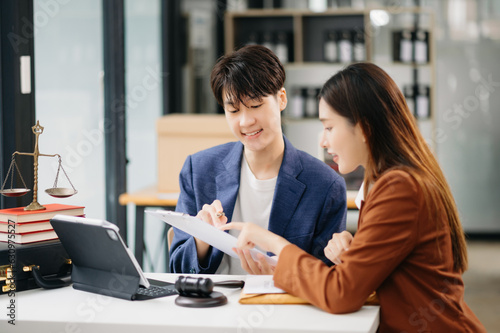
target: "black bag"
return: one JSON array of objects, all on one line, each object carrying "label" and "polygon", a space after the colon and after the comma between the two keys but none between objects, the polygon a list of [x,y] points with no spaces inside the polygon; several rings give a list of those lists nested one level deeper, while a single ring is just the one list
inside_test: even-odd
[{"label": "black bag", "polygon": [[41,287],[47,289],[61,287],[70,283],[71,275],[71,262],[64,248],[59,240],[47,241],[29,244],[0,243],[0,294],[4,294],[13,291],[21,291]]}]

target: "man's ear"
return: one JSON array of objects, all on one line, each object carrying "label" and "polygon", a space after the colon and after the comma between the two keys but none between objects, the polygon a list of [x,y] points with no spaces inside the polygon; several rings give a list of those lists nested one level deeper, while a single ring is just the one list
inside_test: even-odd
[{"label": "man's ear", "polygon": [[278,92],[278,99],[280,106],[280,111],[282,111],[286,108],[287,104],[287,97],[286,90],[283,86]]}]

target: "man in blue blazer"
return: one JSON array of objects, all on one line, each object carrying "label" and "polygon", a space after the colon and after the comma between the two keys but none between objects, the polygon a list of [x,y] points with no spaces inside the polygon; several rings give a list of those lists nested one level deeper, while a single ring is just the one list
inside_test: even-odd
[{"label": "man in blue blazer", "polygon": [[[181,191],[176,211],[194,215],[215,226],[231,221],[254,222],[287,239],[301,248],[331,265],[324,255],[324,249],[334,233],[345,231],[346,205],[345,181],[323,162],[293,147],[283,134],[281,127],[281,113],[288,104],[284,87],[285,75],[284,69],[278,58],[267,48],[255,45],[245,47],[219,59],[212,72],[212,89],[219,104],[223,106],[229,126],[238,141],[221,145],[193,154],[186,159],[179,178]],[[264,260],[254,260],[246,253],[238,252],[239,260],[231,257],[182,231],[175,229],[173,241],[170,250],[170,272],[180,273],[271,274],[273,270]]]}]

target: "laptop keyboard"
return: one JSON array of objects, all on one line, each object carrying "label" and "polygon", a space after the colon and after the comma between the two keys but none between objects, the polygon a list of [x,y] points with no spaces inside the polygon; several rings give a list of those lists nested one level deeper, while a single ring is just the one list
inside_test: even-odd
[{"label": "laptop keyboard", "polygon": [[178,294],[176,290],[173,286],[169,287],[164,287],[150,286],[150,288],[145,288],[141,287],[139,288],[134,296],[134,299],[139,300],[141,300],[161,297]]}]

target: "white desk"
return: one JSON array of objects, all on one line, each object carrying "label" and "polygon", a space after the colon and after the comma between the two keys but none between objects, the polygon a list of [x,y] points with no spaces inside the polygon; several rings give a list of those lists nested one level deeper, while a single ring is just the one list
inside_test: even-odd
[{"label": "white desk", "polygon": [[[174,304],[175,296],[171,296],[143,301],[129,301],[76,290],[71,287],[66,287],[61,289],[45,290],[38,289],[16,293],[15,299],[16,311],[16,326],[8,325],[7,308],[11,298],[6,295],[0,295],[0,332],[20,332],[81,333],[90,332],[94,333],[107,332],[129,333],[145,332],[200,332],[207,333],[236,332],[241,333],[280,332],[376,332],[379,322],[379,306],[364,306],[359,312],[343,315],[332,315],[310,305],[244,305],[238,303],[240,289],[215,288],[228,296],[228,305],[211,308],[184,308]],[[146,275],[155,279],[174,282],[178,275],[172,274],[155,273]],[[214,281],[233,279],[244,279],[244,276],[210,275]]]}]

